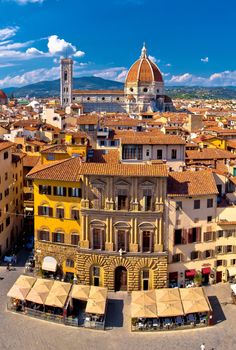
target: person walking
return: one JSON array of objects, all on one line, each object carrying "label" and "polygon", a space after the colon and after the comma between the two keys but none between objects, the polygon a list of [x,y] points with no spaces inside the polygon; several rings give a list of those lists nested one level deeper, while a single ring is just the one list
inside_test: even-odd
[{"label": "person walking", "polygon": [[200,350],[205,350],[205,343],[202,343],[200,347]]}]

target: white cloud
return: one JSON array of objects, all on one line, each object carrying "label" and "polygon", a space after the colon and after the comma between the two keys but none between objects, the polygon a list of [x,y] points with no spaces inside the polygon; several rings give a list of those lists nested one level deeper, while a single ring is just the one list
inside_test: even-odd
[{"label": "white cloud", "polygon": [[46,69],[44,68],[38,69],[24,73],[21,75],[12,76],[10,75],[7,76],[1,80],[0,81],[0,86],[4,87],[15,86],[22,86],[46,80],[51,80],[59,78],[60,68],[58,67],[52,67],[54,68]]},{"label": "white cloud", "polygon": [[224,72],[214,73],[207,77],[199,76],[194,75],[189,73],[185,73],[181,75],[173,75],[167,82],[166,80],[167,84],[172,85],[196,86],[214,87],[221,86],[236,86],[236,71],[222,71]]},{"label": "white cloud", "polygon": [[60,39],[57,35],[53,35],[48,38],[48,45],[49,53],[52,55],[63,55],[70,56],[76,53],[76,47],[70,43],[65,41],[64,39]]},{"label": "white cloud", "polygon": [[44,0],[12,0],[15,2],[19,4],[20,5],[25,5],[31,3],[38,3],[40,4],[44,2]]},{"label": "white cloud", "polygon": [[124,82],[127,75],[128,71],[129,70],[126,69],[122,70],[120,74],[119,73],[115,80],[120,82]]},{"label": "white cloud", "polygon": [[156,64],[160,63],[162,61],[159,59],[157,59],[153,56],[149,55],[148,58],[153,62]]},{"label": "white cloud", "polygon": [[0,64],[0,68],[5,68],[14,66],[16,65],[11,63],[7,63],[5,64]]},{"label": "white cloud", "polygon": [[30,48],[26,50],[26,55],[29,55],[35,57],[39,56],[43,56],[47,55],[43,52],[33,47]]},{"label": "white cloud", "polygon": [[1,29],[0,30],[0,39],[1,41],[4,40],[8,39],[14,36],[15,36],[15,35],[19,29],[19,27],[17,26],[13,27],[8,27]]},{"label": "white cloud", "polygon": [[168,63],[164,66],[169,67],[173,66],[171,65],[173,64]]},{"label": "white cloud", "polygon": [[77,58],[82,57],[85,55],[85,52],[81,51],[76,51],[74,55],[74,57],[79,57]]},{"label": "white cloud", "polygon": [[122,67],[114,67],[110,68],[101,70],[94,71],[92,72],[91,70],[91,74],[94,76],[99,77],[106,79],[113,80],[117,80],[118,78],[118,81],[124,78],[124,71],[127,72],[126,68]]},{"label": "white cloud", "polygon": [[206,58],[201,58],[201,62],[208,63],[209,61],[209,57],[204,57]]}]

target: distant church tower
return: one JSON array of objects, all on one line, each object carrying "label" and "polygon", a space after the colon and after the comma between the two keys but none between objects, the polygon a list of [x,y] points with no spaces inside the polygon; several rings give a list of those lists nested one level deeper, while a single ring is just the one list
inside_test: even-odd
[{"label": "distant church tower", "polygon": [[62,59],[61,60],[61,70],[60,89],[60,95],[61,105],[64,107],[68,106],[72,103],[72,99],[73,79],[73,60],[69,58],[64,58]]}]

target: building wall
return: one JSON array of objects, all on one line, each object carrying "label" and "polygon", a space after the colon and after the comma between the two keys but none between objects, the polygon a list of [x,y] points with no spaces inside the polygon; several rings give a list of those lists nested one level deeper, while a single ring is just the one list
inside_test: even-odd
[{"label": "building wall", "polygon": [[[23,225],[23,171],[22,160],[20,160],[15,163],[12,162],[12,152],[11,147],[8,148],[0,152],[1,166],[1,172],[0,191],[2,199],[0,202],[0,209],[1,213],[0,218],[1,231],[0,236],[0,255],[4,254],[8,250],[12,247],[14,247],[16,240],[20,238],[21,233]],[[8,153],[7,159],[4,159],[4,153]]]},{"label": "building wall", "polygon": [[[91,269],[96,265],[102,270],[98,284],[106,286],[111,290],[115,290],[114,271],[119,266],[126,268],[128,281],[127,286],[128,290],[136,290],[140,289],[141,282],[140,278],[143,268],[150,269],[149,288],[165,287],[167,275],[167,255],[164,251],[163,241],[164,237],[164,206],[166,191],[166,179],[140,178],[132,178],[126,179],[118,177],[92,176],[83,176],[82,183],[76,185],[82,188],[82,199],[67,197],[57,197],[53,195],[39,194],[39,185],[44,185],[74,187],[75,183],[35,180],[34,188],[35,202],[35,246],[38,264],[42,263],[44,257],[48,255],[55,257],[64,273],[69,272],[75,273],[80,281],[91,284]],[[129,194],[129,210],[117,210],[117,190],[126,188]],[[151,189],[153,194],[152,211],[144,211],[144,204],[143,189]],[[118,230],[125,231],[127,250],[120,255],[118,244]],[[103,242],[100,249],[95,248],[93,238],[93,229],[102,230]],[[150,243],[151,249],[148,253],[143,251],[143,231],[147,231],[151,234]],[[39,215],[38,206],[47,205],[53,208],[53,217]],[[64,243],[52,243],[52,232],[64,232],[65,236]],[[70,210],[75,204],[80,211],[80,216],[78,221],[70,219]],[[65,219],[55,218],[55,210],[58,205],[65,207]],[[48,243],[39,239],[38,231],[44,229],[50,232]],[[78,247],[71,245],[71,235],[70,234],[78,231],[80,238]],[[66,259],[74,259],[74,269],[68,269],[65,265]],[[101,195],[98,202],[98,190]]]}]

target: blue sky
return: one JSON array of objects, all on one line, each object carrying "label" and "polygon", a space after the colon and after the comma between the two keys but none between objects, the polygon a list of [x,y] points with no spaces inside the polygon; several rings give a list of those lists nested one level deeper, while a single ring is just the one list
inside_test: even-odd
[{"label": "blue sky", "polygon": [[185,85],[222,86],[236,85],[236,28],[235,24],[236,0],[230,0],[110,0],[0,0],[0,88],[30,84],[42,80],[52,80],[59,77],[59,68],[58,64],[60,57],[66,54],[72,56],[75,61],[75,76],[89,76],[93,75],[114,80],[123,81],[129,67],[139,57],[142,44],[145,40],[150,57],[157,63],[163,74],[167,85]]}]

